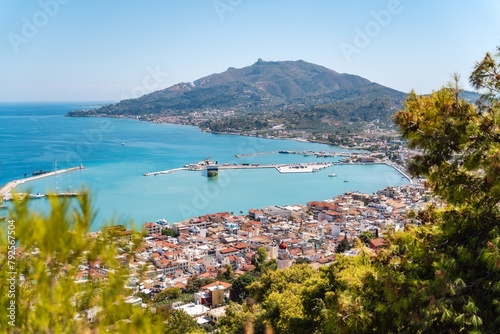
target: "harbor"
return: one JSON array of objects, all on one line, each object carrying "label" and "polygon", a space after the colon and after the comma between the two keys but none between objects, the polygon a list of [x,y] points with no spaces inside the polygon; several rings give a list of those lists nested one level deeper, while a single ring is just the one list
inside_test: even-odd
[{"label": "harbor", "polygon": [[[304,163],[288,164],[261,164],[255,163],[251,164],[247,163],[237,164],[232,164],[226,163],[217,165],[218,170],[245,169],[256,169],[273,168],[282,173],[307,173],[316,172],[322,169],[333,166],[335,162],[302,162]],[[202,171],[215,165],[209,164],[202,164],[201,162],[197,164],[187,165],[184,167],[154,172],[144,173],[143,176],[153,176],[172,173],[178,171]]]},{"label": "harbor", "polygon": [[[352,190],[371,193],[388,186],[407,184],[407,180],[395,169],[384,164],[336,165],[312,173],[279,173],[274,164],[292,164],[308,162],[336,162],[344,158],[342,152],[356,154],[360,157],[368,155],[363,151],[315,143],[303,143],[292,140],[274,140],[258,137],[215,135],[184,126],[166,126],[143,122],[132,125],[120,119],[103,119],[97,128],[106,131],[114,129],[113,138],[104,139],[112,133],[103,131],[103,141],[88,142],[70,153],[85,152],[85,156],[77,157],[69,162],[64,156],[54,155],[41,148],[60,144],[49,131],[29,131],[16,125],[19,116],[38,120],[33,125],[46,124],[47,128],[54,128],[71,143],[80,143],[82,132],[93,134],[96,129],[95,124],[88,119],[71,119],[62,116],[75,105],[52,105],[52,111],[44,110],[41,105],[36,113],[29,111],[32,106],[20,105],[11,111],[5,109],[4,113],[15,117],[2,119],[2,128],[10,130],[0,133],[5,141],[23,143],[33,141],[41,144],[24,147],[22,151],[15,145],[4,145],[0,177],[0,188],[13,180],[31,177],[33,172],[54,171],[55,167],[52,163],[59,160],[58,170],[78,166],[82,162],[87,169],[58,175],[57,184],[54,176],[27,182],[16,187],[13,191],[44,195],[49,192],[72,191],[78,192],[83,184],[92,195],[92,200],[98,212],[91,230],[96,230],[117,213],[123,213],[138,222],[164,216],[170,221],[182,220],[194,215],[229,210],[236,212],[270,204],[303,203],[308,201],[325,199]],[[208,178],[205,170],[194,171],[179,169],[168,174],[144,177],[144,173],[181,168],[185,165],[203,160],[207,155],[219,163],[218,177]],[[48,197],[38,199],[26,199],[33,210],[47,213],[50,208]],[[232,170],[225,170],[224,163],[252,163],[269,164],[268,168],[256,168],[245,166]],[[5,216],[14,203],[5,201],[0,207],[0,216]],[[330,154],[335,151],[337,157],[316,157],[313,152]],[[6,163],[9,157],[16,157],[15,161]],[[59,115],[62,117],[45,117],[48,115]],[[236,154],[249,156],[236,158]],[[338,177],[329,177],[333,172]],[[277,153],[286,150],[290,153]]]},{"label": "harbor", "polygon": [[197,163],[184,165],[183,167],[153,172],[149,172],[142,174],[145,176],[153,176],[172,173],[179,171],[207,171],[207,177],[215,176],[219,170],[240,169],[254,169],[273,168],[282,174],[295,173],[313,173],[332,166],[356,165],[382,164],[393,168],[411,183],[414,182],[403,167],[388,160],[382,156],[367,152],[359,152],[353,153],[341,152],[309,151],[280,150],[282,151],[264,152],[258,152],[236,155],[237,158],[252,156],[275,154],[294,154],[306,156],[327,157],[343,157],[337,161],[309,162],[278,164],[272,163],[265,164],[255,163],[224,163],[220,164],[216,161],[212,161],[209,157]]},{"label": "harbor", "polygon": [[[12,192],[17,186],[22,184],[28,182],[44,178],[74,171],[86,169],[83,165],[78,165],[80,166],[48,172],[40,173],[36,175],[16,180],[9,182],[0,188],[0,198],[4,201],[8,201],[13,200],[14,196]],[[20,197],[28,196],[33,199],[42,198],[47,196],[44,194],[36,193],[38,194],[20,194]],[[77,193],[69,192],[62,192],[64,193],[48,194],[46,195],[61,196],[72,197],[78,195]]]}]

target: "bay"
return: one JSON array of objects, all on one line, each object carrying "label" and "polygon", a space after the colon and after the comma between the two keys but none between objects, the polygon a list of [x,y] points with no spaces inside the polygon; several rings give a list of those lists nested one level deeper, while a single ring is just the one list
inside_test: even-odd
[{"label": "bay", "polygon": [[[91,230],[96,230],[111,219],[118,223],[140,226],[143,222],[164,218],[172,222],[203,214],[223,211],[246,212],[250,209],[271,205],[304,204],[309,201],[327,199],[348,191],[371,193],[390,185],[397,186],[408,182],[396,170],[384,165],[361,165],[333,166],[314,173],[280,174],[275,169],[221,170],[217,178],[207,178],[202,172],[182,171],[169,174],[145,177],[143,173],[176,168],[210,157],[220,163],[294,163],[320,161],[334,161],[338,158],[321,158],[291,154],[256,155],[236,158],[236,154],[245,154],[257,152],[275,152],[280,150],[347,151],[330,145],[284,140],[206,133],[193,126],[147,123],[129,119],[71,118],[64,116],[68,111],[95,107],[102,103],[78,102],[60,102],[56,103],[0,103],[0,185],[40,170],[49,171],[83,165],[86,169],[25,183],[15,190],[45,193],[53,191],[76,191],[84,187],[91,192],[97,215]],[[29,205],[36,210],[48,212],[48,200],[32,200]],[[327,177],[331,173],[338,174],[337,178]]]}]

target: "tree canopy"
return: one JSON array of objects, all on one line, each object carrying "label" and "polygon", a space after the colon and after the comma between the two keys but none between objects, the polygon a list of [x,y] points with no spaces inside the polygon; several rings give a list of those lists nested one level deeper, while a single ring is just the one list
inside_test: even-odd
[{"label": "tree canopy", "polygon": [[[265,249],[259,249],[254,259],[259,277],[242,276],[236,280],[235,300],[240,301],[248,295],[243,304],[230,303],[226,314],[216,326],[220,333],[266,332],[269,328],[278,333],[500,333],[500,80],[500,47],[496,55],[488,54],[476,64],[469,81],[483,95],[476,105],[460,98],[459,78],[430,95],[409,94],[403,109],[396,114],[395,120],[408,144],[421,153],[410,159],[408,168],[412,175],[426,178],[425,183],[434,196],[432,204],[420,212],[409,215],[405,230],[400,232],[389,231],[384,234],[388,246],[375,253],[358,240],[356,257],[337,254],[336,262],[317,271],[307,264],[296,264],[287,269],[276,270],[274,261],[268,261]],[[15,326],[11,326],[7,317],[0,317],[0,327],[14,333],[35,333],[102,332],[107,330],[117,333],[178,333],[198,330],[192,320],[184,313],[162,309],[156,314],[124,303],[124,287],[128,271],[118,263],[116,246],[110,240],[112,233],[90,238],[87,234],[94,216],[88,195],[82,195],[77,209],[70,209],[69,202],[51,199],[52,210],[46,215],[30,212],[26,200],[17,200],[7,225],[13,227],[16,242],[10,243],[9,227],[0,229],[0,279],[6,283],[14,274],[15,300],[10,297],[9,285],[1,284],[0,305],[5,311],[16,300]],[[100,260],[107,273],[105,284],[81,284],[74,279],[82,264]],[[207,282],[194,275],[188,282],[188,289],[195,290]],[[92,322],[80,315],[93,308],[96,316]],[[13,245],[19,246],[14,257],[9,256]],[[178,290],[168,290],[169,295],[178,295]]]},{"label": "tree canopy", "polygon": [[[96,332],[110,331],[116,333],[163,333],[164,326],[154,314],[139,307],[134,307],[124,301],[127,296],[124,287],[127,283],[128,269],[119,263],[116,244],[111,235],[104,233],[98,236],[92,236],[88,234],[94,215],[90,199],[86,193],[78,197],[78,206],[72,210],[69,200],[50,198],[51,210],[45,215],[29,210],[28,199],[16,200],[15,207],[9,214],[9,224],[12,228],[0,228],[0,279],[4,282],[11,278],[13,284],[1,284],[0,304],[3,311],[14,303],[15,313],[12,319],[4,316],[0,317],[0,327],[3,332],[16,333],[84,333],[92,330]],[[88,264],[95,261],[100,261],[102,270],[106,274],[101,276],[102,280],[93,280]],[[15,238],[15,243],[9,243],[9,235]],[[77,273],[84,274],[83,279],[78,279]],[[15,256],[9,251],[13,250],[15,245]],[[11,286],[16,288],[10,291]]]},{"label": "tree canopy", "polygon": [[388,246],[375,253],[358,243],[356,256],[337,255],[337,262],[316,272],[305,265],[295,265],[288,269],[267,272],[246,288],[255,302],[252,318],[256,325],[255,333],[263,332],[262,324],[270,325],[278,333],[460,333],[500,333],[500,81],[500,47],[495,55],[488,54],[476,64],[469,81],[482,94],[482,98],[475,104],[460,98],[459,78],[429,95],[409,94],[403,109],[396,114],[395,120],[410,147],[421,152],[409,160],[408,169],[413,176],[426,178],[425,184],[434,196],[430,205],[422,211],[410,214],[405,230],[400,232],[389,231],[384,234]]}]

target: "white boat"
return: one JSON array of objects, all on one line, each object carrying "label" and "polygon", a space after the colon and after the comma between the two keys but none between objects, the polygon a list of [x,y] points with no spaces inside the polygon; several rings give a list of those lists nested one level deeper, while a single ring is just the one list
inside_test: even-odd
[{"label": "white boat", "polygon": [[64,192],[50,193],[45,196],[50,197],[76,197],[82,194],[75,192],[62,191]]},{"label": "white boat", "polygon": [[327,175],[330,177],[336,177],[338,176],[334,173]]},{"label": "white boat", "polygon": [[29,198],[32,199],[37,199],[44,198],[45,196],[45,195],[38,192],[35,194],[29,194]]}]

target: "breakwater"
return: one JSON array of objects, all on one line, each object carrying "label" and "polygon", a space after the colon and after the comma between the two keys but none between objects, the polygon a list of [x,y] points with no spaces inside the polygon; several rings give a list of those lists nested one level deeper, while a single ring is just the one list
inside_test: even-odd
[{"label": "breakwater", "polygon": [[65,169],[58,170],[37,175],[16,180],[9,182],[0,188],[0,196],[3,200],[7,200],[11,199],[11,192],[19,185],[31,181],[60,174],[78,170],[86,168],[82,165],[79,166]]},{"label": "breakwater", "polygon": [[[218,165],[218,170],[243,169],[255,169],[272,168],[276,169],[279,173],[303,173],[316,172],[320,170],[334,165],[334,162],[302,162],[304,163],[288,164],[250,164],[246,163],[240,164],[222,164]],[[184,170],[191,171],[201,171],[206,169],[206,166],[189,165],[194,167],[186,167],[160,171],[154,172],[144,173],[144,176],[154,176],[164,174],[169,174],[173,172]]]},{"label": "breakwater", "polygon": [[[277,164],[273,163],[269,164],[249,163],[235,164],[237,163],[228,163],[218,164],[218,170],[239,169],[252,169],[273,168],[282,173],[299,173],[316,172],[320,170],[331,166],[350,165],[358,165],[383,164],[393,168],[411,183],[413,183],[412,179],[408,174],[403,166],[398,165],[386,159],[374,158],[367,153],[328,152],[300,151],[278,151],[274,152],[258,152],[245,155],[239,155],[238,157],[254,155],[276,154],[274,153],[287,154],[314,155],[318,157],[344,157],[341,161],[319,162],[306,162],[291,164]],[[152,172],[144,173],[143,176],[153,176],[172,173],[178,171],[199,171],[206,170],[207,164],[203,161],[196,164],[185,165],[184,167]],[[351,160],[354,156],[358,160]]]}]

